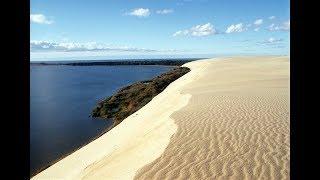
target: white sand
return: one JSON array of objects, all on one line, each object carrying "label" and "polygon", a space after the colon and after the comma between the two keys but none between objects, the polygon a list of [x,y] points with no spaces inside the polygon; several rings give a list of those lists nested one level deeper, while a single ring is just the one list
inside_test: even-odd
[{"label": "white sand", "polygon": [[63,159],[31,179],[175,179],[289,179],[290,148],[289,95],[289,57],[268,57],[238,57],[195,61],[183,65],[191,68],[191,72],[180,78],[168,86],[165,90],[139,111],[125,119],[122,123],[96,140]]}]

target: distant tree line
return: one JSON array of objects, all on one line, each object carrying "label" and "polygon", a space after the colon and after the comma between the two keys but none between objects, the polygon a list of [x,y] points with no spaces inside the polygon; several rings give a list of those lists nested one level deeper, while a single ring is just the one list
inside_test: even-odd
[{"label": "distant tree line", "polygon": [[81,62],[36,62],[32,62],[29,64],[36,65],[60,65],[79,66],[107,66],[126,65],[161,65],[176,66],[180,66],[188,62],[195,61],[193,60],[198,60],[199,58],[197,59],[189,59],[169,60],[128,60],[108,61],[101,61],[87,62],[89,61]]}]

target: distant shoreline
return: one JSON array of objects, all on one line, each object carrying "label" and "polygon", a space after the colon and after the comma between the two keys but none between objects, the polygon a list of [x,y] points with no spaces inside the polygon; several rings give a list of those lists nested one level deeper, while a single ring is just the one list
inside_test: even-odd
[{"label": "distant shoreline", "polygon": [[148,60],[144,59],[124,60],[115,60],[95,61],[73,61],[69,62],[65,61],[46,61],[34,62],[30,62],[30,65],[58,65],[79,66],[109,66],[130,65],[161,65],[176,66],[180,66],[188,62],[190,62],[196,60],[203,59],[201,58],[190,58],[186,59],[152,59]]}]

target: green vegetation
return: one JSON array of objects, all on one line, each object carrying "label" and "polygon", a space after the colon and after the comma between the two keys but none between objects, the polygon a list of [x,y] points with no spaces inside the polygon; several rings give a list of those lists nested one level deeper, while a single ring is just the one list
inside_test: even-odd
[{"label": "green vegetation", "polygon": [[32,62],[29,64],[34,65],[58,65],[77,66],[109,66],[128,65],[159,65],[176,66],[180,66],[188,62],[190,62],[194,60],[198,60],[200,58],[188,58],[184,59],[162,59],[142,60],[144,59],[138,60],[114,60],[94,61],[84,61],[84,60],[76,62],[54,62],[56,61],[51,62],[47,61],[48,62]]},{"label": "green vegetation", "polygon": [[141,81],[128,86],[121,89],[116,93],[110,97],[107,98],[101,102],[93,109],[92,113],[92,117],[98,117],[110,119],[114,119],[114,126],[120,123],[124,119],[138,110],[151,101],[153,97],[154,97],[164,90],[169,84],[190,71],[190,69],[186,67],[178,67],[168,72],[154,78],[150,80],[145,81]]}]

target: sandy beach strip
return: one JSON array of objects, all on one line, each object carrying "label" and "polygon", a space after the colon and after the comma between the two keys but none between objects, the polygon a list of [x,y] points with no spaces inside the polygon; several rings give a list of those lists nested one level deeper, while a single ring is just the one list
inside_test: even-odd
[{"label": "sandy beach strip", "polygon": [[191,62],[184,65],[190,68],[191,72],[176,80],[144,107],[127,118],[120,124],[99,138],[73,153],[32,178],[33,179],[186,179],[289,179],[290,150],[289,91],[289,56],[265,56],[263,57],[240,57],[218,58]]}]

